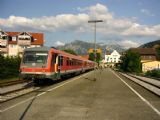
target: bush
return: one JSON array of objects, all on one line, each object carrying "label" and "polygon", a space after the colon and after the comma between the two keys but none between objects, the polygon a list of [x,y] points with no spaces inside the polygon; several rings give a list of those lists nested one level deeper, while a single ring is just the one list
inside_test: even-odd
[{"label": "bush", "polygon": [[20,57],[16,56],[17,57],[8,57],[10,56],[5,57],[1,55],[0,56],[0,79],[4,79],[8,78],[17,77],[19,73],[20,61],[21,61]]},{"label": "bush", "polygon": [[160,78],[160,70],[153,70],[146,72],[146,74],[147,76]]}]

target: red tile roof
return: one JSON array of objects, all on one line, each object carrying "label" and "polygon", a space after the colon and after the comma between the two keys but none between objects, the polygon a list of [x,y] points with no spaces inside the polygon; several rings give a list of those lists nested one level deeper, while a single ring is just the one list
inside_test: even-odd
[{"label": "red tile roof", "polygon": [[155,55],[156,57],[156,50],[153,48],[131,48],[130,50],[134,52],[137,52],[141,55]]},{"label": "red tile roof", "polygon": [[43,33],[28,33],[31,34],[33,36],[34,40],[31,44],[34,45],[43,45],[44,43],[44,38]]},{"label": "red tile roof", "polygon": [[[32,33],[28,32],[31,36],[32,34],[33,40],[31,43],[31,45],[43,45],[44,43],[44,38],[43,33]],[[19,35],[21,32],[6,32],[8,35],[12,37],[15,36]],[[17,44],[17,41],[9,41],[9,44]]]}]

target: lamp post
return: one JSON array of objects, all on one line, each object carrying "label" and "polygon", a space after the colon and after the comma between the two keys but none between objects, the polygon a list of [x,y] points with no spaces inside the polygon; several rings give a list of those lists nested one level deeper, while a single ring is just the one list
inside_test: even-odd
[{"label": "lamp post", "polygon": [[[88,23],[94,23],[94,62],[96,62],[96,23],[99,22],[104,22],[101,20],[89,20]],[[95,67],[96,67],[94,63],[94,81],[96,81],[95,71]]]}]

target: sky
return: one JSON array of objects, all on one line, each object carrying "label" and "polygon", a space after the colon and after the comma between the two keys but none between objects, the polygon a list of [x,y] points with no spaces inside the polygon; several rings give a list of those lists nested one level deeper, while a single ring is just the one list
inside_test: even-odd
[{"label": "sky", "polygon": [[97,32],[96,42],[103,44],[118,44],[126,48],[133,47],[137,47],[142,44],[160,39],[160,17],[159,13],[160,9],[160,0],[0,0],[0,29],[4,31],[16,31],[23,32],[21,31],[30,32],[39,32],[44,33],[45,45],[48,46],[52,46],[63,45],[71,42],[75,40],[80,40],[90,42],[94,42],[94,24],[87,22],[90,20],[104,20],[100,23],[97,23],[96,28]]}]

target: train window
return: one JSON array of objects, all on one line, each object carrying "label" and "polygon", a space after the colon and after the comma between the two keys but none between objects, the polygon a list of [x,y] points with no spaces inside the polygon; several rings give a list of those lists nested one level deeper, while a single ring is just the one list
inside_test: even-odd
[{"label": "train window", "polygon": [[23,63],[41,63],[39,64],[43,63],[43,64],[47,63],[48,55],[48,53],[44,52],[25,52],[24,55]]},{"label": "train window", "polygon": [[69,64],[69,60],[67,58],[67,67]]},{"label": "train window", "polygon": [[76,60],[74,58],[73,63],[74,67],[76,64]]},{"label": "train window", "polygon": [[60,66],[63,66],[63,56],[60,56]]}]

